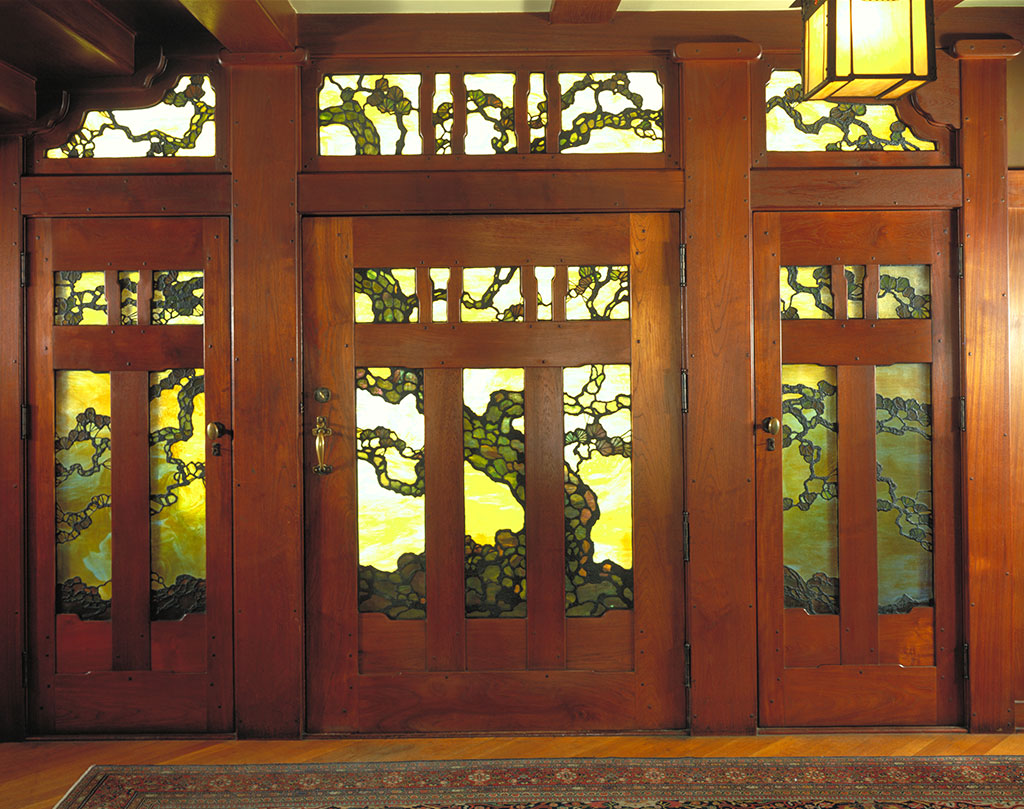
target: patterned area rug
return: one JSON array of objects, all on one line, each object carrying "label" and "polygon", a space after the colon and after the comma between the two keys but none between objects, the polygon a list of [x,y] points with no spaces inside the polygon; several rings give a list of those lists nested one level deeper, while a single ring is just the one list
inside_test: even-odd
[{"label": "patterned area rug", "polygon": [[93,766],[85,774],[55,809],[376,809],[977,809],[1024,809],[1024,757],[951,757],[939,758],[639,759],[586,759],[210,766]]}]

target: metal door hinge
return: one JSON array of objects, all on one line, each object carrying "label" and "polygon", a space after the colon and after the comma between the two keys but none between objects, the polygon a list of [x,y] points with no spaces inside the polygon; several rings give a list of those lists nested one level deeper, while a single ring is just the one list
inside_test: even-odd
[{"label": "metal door hinge", "polygon": [[682,517],[683,556],[684,562],[689,562],[690,558],[690,536],[689,515],[687,511],[684,511]]},{"label": "metal door hinge", "polygon": [[26,403],[21,404],[21,436],[22,440],[28,440],[30,437],[30,429],[31,425],[30,416],[30,406]]},{"label": "metal door hinge", "polygon": [[967,414],[966,411],[966,397],[959,397],[959,426],[961,432],[966,432],[966,427]]},{"label": "metal door hinge", "polygon": [[958,246],[957,269],[957,279],[964,279],[964,267],[965,263],[964,250],[964,244],[960,243]]},{"label": "metal door hinge", "polygon": [[20,285],[23,289],[28,286],[29,272],[28,252],[20,252]]},{"label": "metal door hinge", "polygon": [[682,402],[681,407],[683,413],[688,413],[688,371],[684,369],[681,372],[681,398]]},{"label": "metal door hinge", "polygon": [[965,642],[962,646],[962,675],[964,680],[969,679],[970,666],[969,649],[969,644]]},{"label": "metal door hinge", "polygon": [[680,244],[679,251],[680,286],[685,287],[687,283],[686,274],[686,244]]},{"label": "metal door hinge", "polygon": [[691,665],[691,646],[687,641],[684,645],[684,688],[692,688]]}]

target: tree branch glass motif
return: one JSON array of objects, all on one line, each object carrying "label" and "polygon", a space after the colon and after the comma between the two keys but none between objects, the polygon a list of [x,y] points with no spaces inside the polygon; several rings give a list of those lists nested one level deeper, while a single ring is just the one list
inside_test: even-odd
[{"label": "tree branch glass motif", "polygon": [[417,107],[421,77],[417,74],[333,74],[325,76],[318,97],[320,155],[386,155],[421,154],[422,142],[419,132],[419,111]]},{"label": "tree branch glass motif", "polygon": [[559,152],[579,154],[655,153],[664,151],[664,94],[656,72],[635,71],[607,73],[596,72],[580,73],[558,73],[561,98],[561,125]]},{"label": "tree branch glass motif", "polygon": [[118,283],[120,298],[120,325],[138,325],[138,287],[141,274],[137,271],[118,272]]},{"label": "tree branch glass motif", "polygon": [[768,151],[935,151],[935,142],[918,138],[898,116],[892,104],[835,103],[824,101],[803,101],[802,79],[799,71],[773,70],[766,86],[766,126]]},{"label": "tree branch glass motif", "polygon": [[879,267],[878,319],[926,319],[931,317],[930,269],[928,265],[884,265]]},{"label": "tree branch glass motif", "polygon": [[46,158],[170,157],[178,156],[203,157],[216,155],[215,122],[215,93],[208,76],[200,74],[183,76],[173,89],[168,90],[157,104],[147,108],[131,110],[96,110],[88,112],[81,128],[73,133],[64,145],[46,151]]},{"label": "tree branch glass motif", "polygon": [[568,616],[599,616],[609,609],[627,609],[633,606],[631,444],[631,402],[630,369],[629,365],[589,365],[563,369],[563,415],[565,435],[564,500],[566,549],[566,608]]},{"label": "tree branch glass motif", "polygon": [[448,318],[448,288],[451,272],[449,268],[430,268],[429,273],[432,290],[432,305],[431,318],[433,322],[446,322]]},{"label": "tree branch glass motif", "polygon": [[527,99],[527,123],[529,130],[530,154],[545,153],[546,147],[547,104],[545,77],[543,73],[530,73],[529,78],[529,85]]},{"label": "tree branch glass motif", "polygon": [[537,288],[537,321],[551,321],[553,314],[552,304],[553,292],[553,281],[555,273],[555,268],[551,266],[535,266],[534,270]]},{"label": "tree branch glass motif", "polygon": [[451,73],[440,73],[435,75],[435,84],[432,105],[432,123],[435,142],[435,154],[452,154],[452,130],[454,118],[453,106],[454,102],[451,85]]},{"label": "tree branch glass motif", "polygon": [[151,320],[154,325],[202,325],[204,318],[204,279],[202,271],[165,271],[154,273],[151,312]]},{"label": "tree branch glass motif", "polygon": [[464,77],[466,93],[466,127],[465,154],[492,154],[515,153],[517,147],[515,128],[514,103],[515,73],[467,73]]},{"label": "tree branch glass motif", "polygon": [[521,368],[498,369],[464,369],[463,374],[463,397],[466,612],[467,618],[490,617],[505,618],[526,617],[525,477],[524,372]]},{"label": "tree branch glass motif", "polygon": [[86,325],[106,325],[108,321],[108,309],[105,288],[105,276],[103,272],[60,271],[54,274],[54,325],[59,326]]},{"label": "tree branch glass motif", "polygon": [[625,266],[570,266],[567,270],[568,283],[566,301],[566,320],[608,320],[629,319],[629,268]]},{"label": "tree branch glass motif", "polygon": [[831,281],[831,267],[827,266],[781,266],[780,271],[780,297],[781,319],[832,319],[834,315],[834,305]]},{"label": "tree branch glass motif", "polygon": [[866,265],[848,265],[843,268],[847,289],[847,319],[864,319],[864,283],[866,272]]},{"label": "tree branch glass motif", "polygon": [[463,293],[461,299],[461,321],[466,322],[509,322],[522,321],[524,317],[524,301],[520,281],[520,267],[488,267],[484,268],[463,268]]},{"label": "tree branch glass motif", "polygon": [[416,269],[370,268],[356,268],[354,277],[355,299],[355,323],[403,323],[418,322],[418,297],[416,291]]},{"label": "tree branch glass motif", "polygon": [[423,370],[399,367],[356,368],[357,511],[359,575],[358,607],[360,612],[381,612],[394,619],[423,619],[426,613],[425,492],[423,390]]},{"label": "tree branch glass motif", "polygon": [[173,369],[149,373],[149,394],[151,599],[151,619],[156,620],[178,620],[187,614],[206,612],[206,552],[205,411],[205,376],[202,369]]},{"label": "tree branch glass motif", "polygon": [[839,614],[838,531],[838,458],[837,375],[835,366],[783,364],[782,369],[782,394],[783,546],[785,607],[803,607],[810,614]]},{"label": "tree branch glass motif", "polygon": [[931,375],[928,364],[896,364],[875,369],[878,563],[879,613],[909,612],[914,606],[933,604],[932,576],[933,554],[931,447],[932,414],[930,401]]},{"label": "tree branch glass motif", "polygon": [[76,614],[87,620],[106,620],[110,618],[111,596],[111,511],[110,374],[81,370],[62,370],[55,373],[56,562],[58,591],[57,612]]}]

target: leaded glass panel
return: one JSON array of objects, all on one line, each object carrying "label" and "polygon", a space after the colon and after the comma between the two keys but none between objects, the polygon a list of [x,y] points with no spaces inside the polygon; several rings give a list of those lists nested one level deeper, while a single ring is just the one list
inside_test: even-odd
[{"label": "leaded glass panel", "polygon": [[664,94],[656,72],[633,71],[609,73],[558,73],[561,98],[561,127],[559,152],[575,154],[642,153],[662,152],[664,148]]},{"label": "leaded glass panel", "polygon": [[843,267],[847,290],[847,319],[862,319],[864,315],[864,285],[866,270],[865,265],[850,265]]},{"label": "leaded glass panel", "polygon": [[831,276],[831,266],[781,266],[780,271],[780,306],[782,319],[832,319],[834,315]]},{"label": "leaded glass panel", "polygon": [[537,321],[552,320],[552,287],[555,271],[554,267],[538,266],[534,268],[537,287]]},{"label": "leaded glass panel", "polygon": [[569,266],[568,271],[568,281],[566,303],[566,320],[613,320],[629,318],[629,268],[625,266]]},{"label": "leaded glass panel", "polygon": [[527,99],[527,113],[530,143],[530,153],[545,153],[546,147],[547,101],[546,97],[545,78],[544,73],[531,73],[529,77],[529,87]]},{"label": "leaded glass panel", "polygon": [[432,118],[436,154],[452,154],[453,101],[451,85],[451,75],[447,73],[440,73],[435,75]]},{"label": "leaded glass panel", "polygon": [[205,435],[205,376],[202,369],[173,369],[149,373],[149,384],[151,616],[154,620],[177,620],[189,613],[206,612],[206,528]]},{"label": "leaded glass panel", "polygon": [[381,612],[394,619],[423,619],[426,613],[425,494],[423,387],[423,369],[396,367],[356,368],[357,516],[359,580],[359,612]]},{"label": "leaded glass panel", "polygon": [[153,273],[153,294],[151,308],[151,322],[155,325],[202,325],[204,321],[204,279],[202,271],[162,271]]},{"label": "leaded glass panel", "polygon": [[463,292],[461,302],[461,321],[466,322],[509,322],[522,321],[524,317],[524,301],[520,281],[520,267],[488,267],[484,268],[463,268]]},{"label": "leaded glass panel", "polygon": [[167,91],[159,103],[148,108],[131,110],[94,110],[87,114],[81,128],[73,133],[66,143],[45,153],[48,158],[170,157],[175,156],[201,157],[214,155],[216,150],[215,125],[215,94],[208,76],[197,74],[182,77],[175,87]]},{"label": "leaded glass panel", "polygon": [[118,282],[120,298],[120,325],[138,325],[138,287],[141,274],[137,271],[118,272]]},{"label": "leaded glass panel", "polygon": [[418,322],[418,298],[416,290],[416,269],[369,268],[356,268],[354,278],[355,300],[355,323],[403,323]]},{"label": "leaded glass panel", "polygon": [[525,462],[525,434],[524,371],[520,368],[464,369],[463,375],[466,607],[467,617],[522,617],[526,615]]},{"label": "leaded glass panel", "polygon": [[332,74],[326,76],[318,95],[320,155],[384,155],[421,154],[422,143],[419,131],[419,111],[417,107],[421,77],[417,74]]},{"label": "leaded glass panel", "polygon": [[429,270],[432,288],[432,322],[445,322],[448,318],[448,285],[451,274],[449,268],[433,268]]},{"label": "leaded glass panel", "polygon": [[932,579],[933,553],[931,447],[931,370],[928,364],[898,364],[877,367],[875,372],[878,560],[879,611],[883,613],[906,612],[918,605],[929,605],[933,602]]},{"label": "leaded glass panel", "polygon": [[106,325],[108,321],[108,307],[105,286],[105,276],[103,272],[95,272],[61,271],[54,274],[54,325],[59,326],[84,325]]},{"label": "leaded glass panel", "polygon": [[926,319],[931,317],[930,267],[926,265],[884,265],[879,267],[878,319]]},{"label": "leaded glass panel", "polygon": [[79,370],[59,370],[55,374],[56,566],[58,591],[57,612],[74,613],[87,620],[105,620],[110,618],[112,549],[111,544],[111,464],[110,423],[111,401],[110,374]]},{"label": "leaded glass panel", "polygon": [[633,606],[631,439],[631,400],[630,367],[626,365],[589,365],[563,369],[563,418],[565,437],[565,463],[566,607],[568,616],[598,616],[610,609],[627,609]]},{"label": "leaded glass panel", "polygon": [[465,154],[488,154],[515,153],[517,144],[515,130],[514,103],[515,73],[468,73],[464,76],[467,104]]},{"label": "leaded glass panel", "polygon": [[782,396],[783,550],[785,607],[802,607],[811,614],[839,614],[838,517],[838,459],[837,372],[834,366],[783,364],[782,369]]}]

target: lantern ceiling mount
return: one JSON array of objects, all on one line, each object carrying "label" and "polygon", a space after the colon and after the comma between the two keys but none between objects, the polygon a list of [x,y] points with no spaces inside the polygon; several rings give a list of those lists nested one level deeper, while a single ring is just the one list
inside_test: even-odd
[{"label": "lantern ceiling mount", "polygon": [[934,43],[933,0],[803,0],[804,37],[803,42],[804,97],[809,100],[893,100],[936,78]]}]

